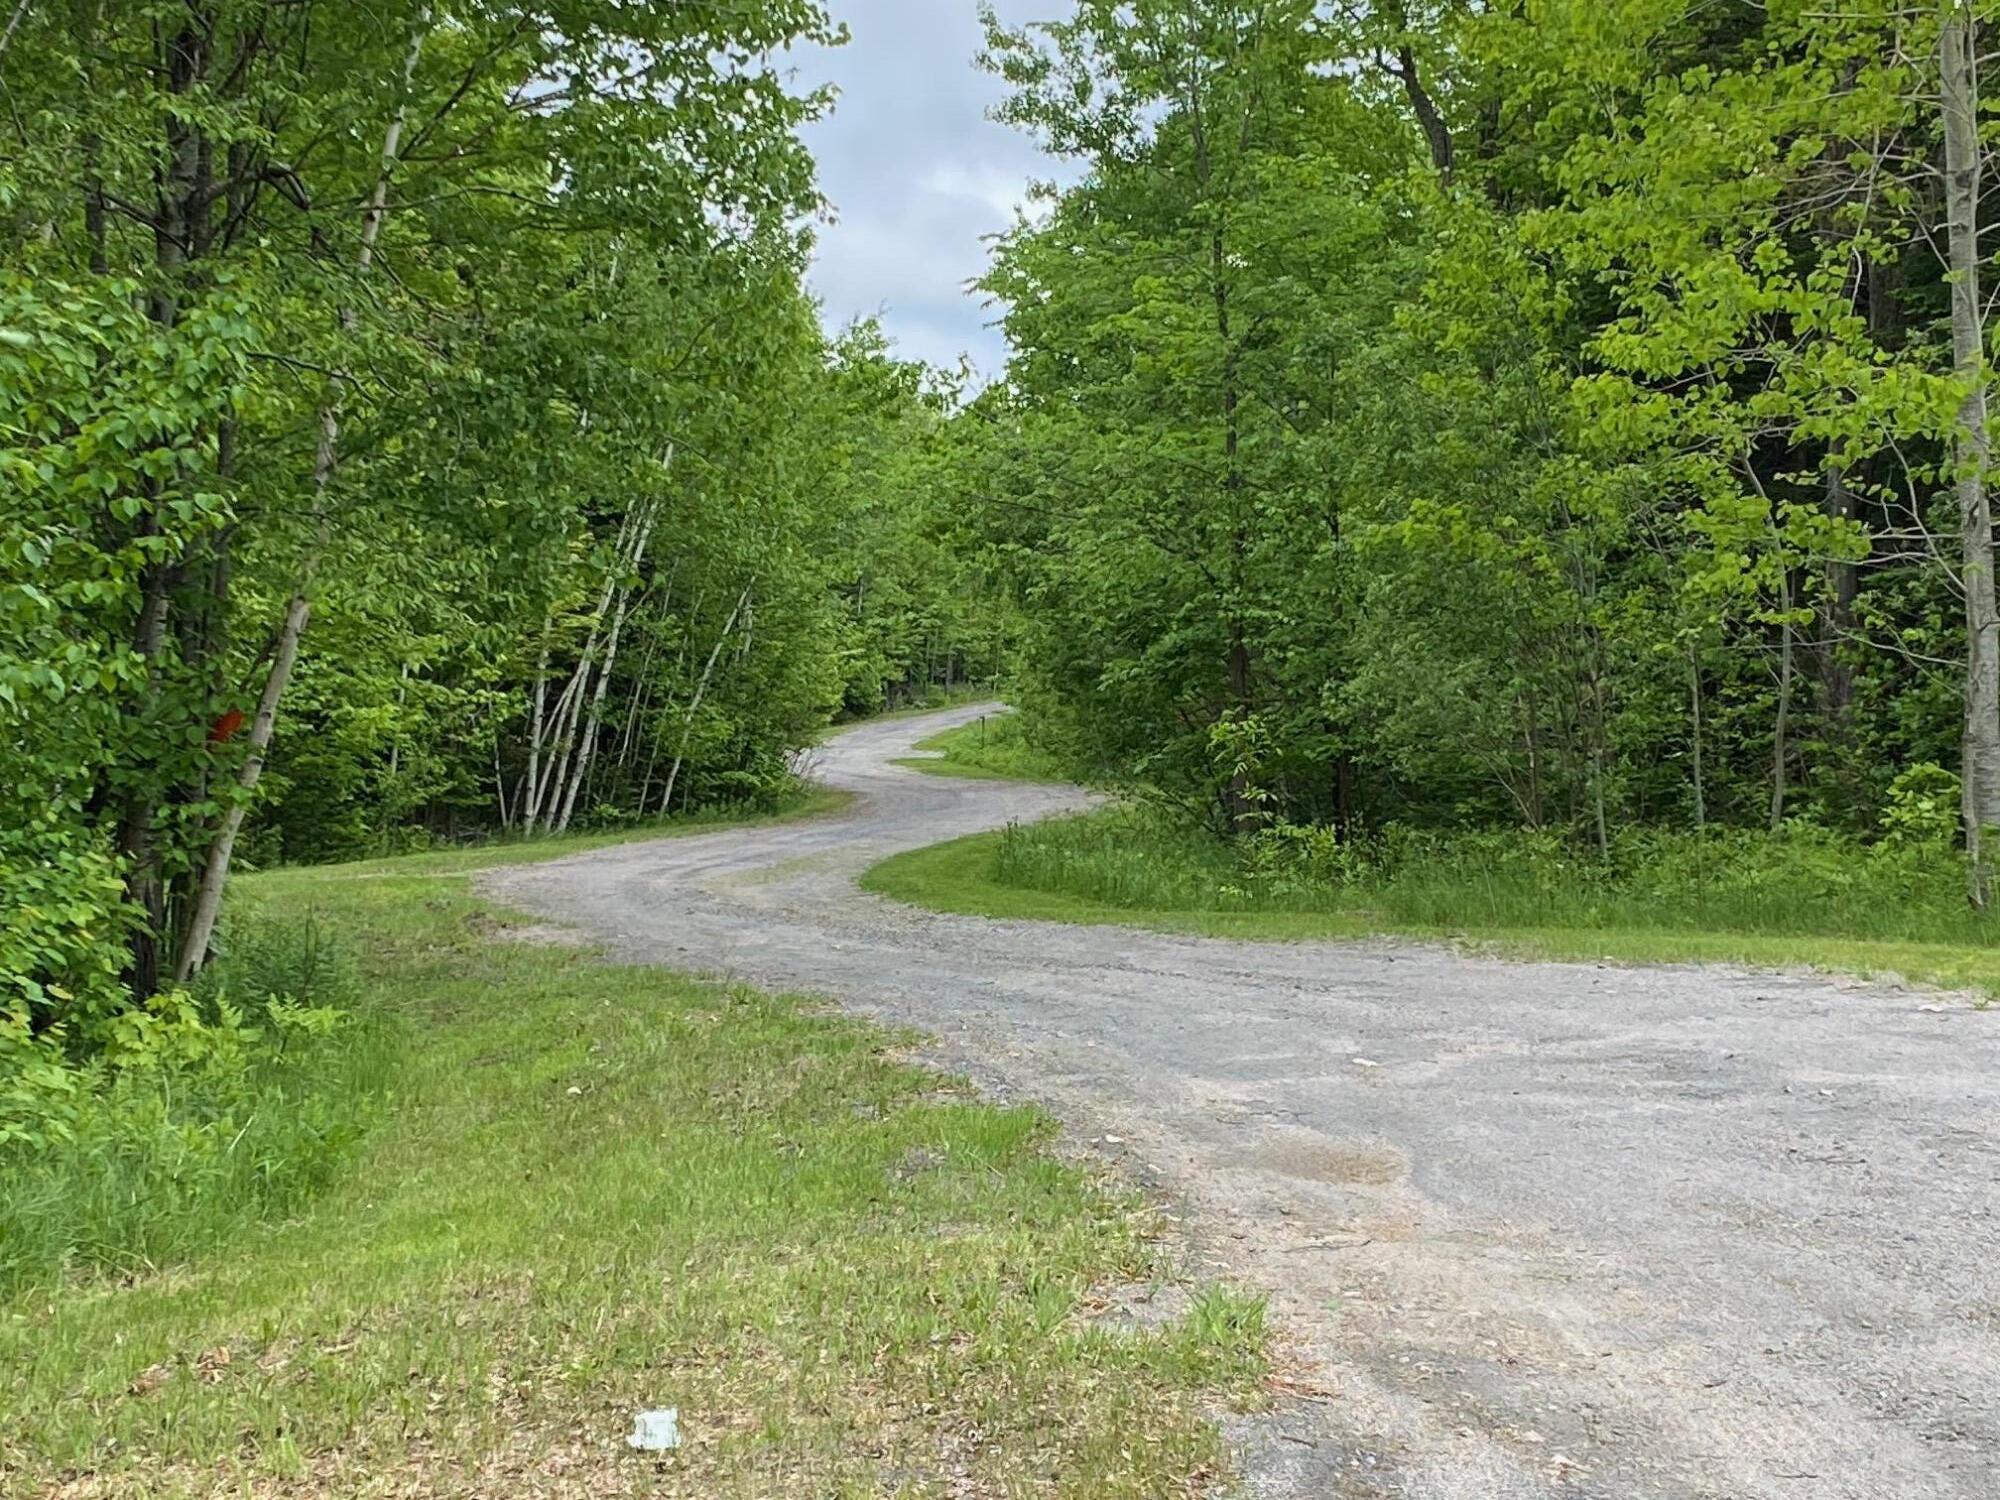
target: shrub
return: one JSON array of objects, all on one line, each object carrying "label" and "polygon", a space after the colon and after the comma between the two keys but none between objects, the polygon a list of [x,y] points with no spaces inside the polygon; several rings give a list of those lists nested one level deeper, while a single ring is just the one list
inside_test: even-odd
[{"label": "shrub", "polygon": [[109,1015],[95,1027],[91,1057],[81,1063],[16,1021],[0,1027],[0,1290],[97,1267],[130,1270],[174,1261],[223,1237],[244,1220],[286,1213],[329,1182],[371,1123],[390,1066],[389,1038],[381,1017],[356,1007],[361,992],[350,957],[310,920],[240,925],[231,930],[221,958],[200,984]]},{"label": "shrub", "polygon": [[41,825],[0,831],[0,1016],[38,1035],[63,1032],[75,1022],[112,1011],[125,1001],[119,975],[126,958],[125,941],[131,917],[115,862],[51,819]]}]

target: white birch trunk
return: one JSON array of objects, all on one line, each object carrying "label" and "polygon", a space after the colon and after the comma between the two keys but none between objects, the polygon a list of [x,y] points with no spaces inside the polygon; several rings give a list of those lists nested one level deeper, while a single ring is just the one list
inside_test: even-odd
[{"label": "white birch trunk", "polygon": [[718,659],[736,623],[750,596],[752,585],[746,585],[707,658],[705,666],[685,718],[681,740],[669,773],[660,806],[663,817],[671,811],[671,801],[690,741],[695,718],[698,713]]},{"label": "white birch trunk", "polygon": [[1996,612],[1992,514],[1986,479],[1989,466],[1988,389],[1979,272],[1981,262],[1979,214],[1983,160],[1978,128],[1977,27],[1971,0],[1942,0],[1940,57],[1954,369],[1965,383],[1955,433],[1956,488],[1960,514],[1967,638],[1962,769],[1963,813],[1968,859],[1968,893],[1973,906],[1984,909],[1993,898],[1993,844],[2000,831],[2000,612]]},{"label": "white birch trunk", "polygon": [[[251,797],[261,777],[280,702],[296,662],[301,638],[311,615],[311,585],[330,530],[325,501],[338,454],[339,422],[336,385],[320,413],[313,479],[316,536],[297,590],[288,603],[273,661],[253,724],[246,757],[238,773],[236,794],[208,850],[191,920],[175,969],[176,982],[186,982],[206,962],[236,842]],[[364,213],[357,257],[357,272],[365,276],[371,268],[407,118],[410,89],[432,18],[428,6],[420,12],[403,63],[396,104],[385,130],[377,176]],[[357,320],[351,304],[340,309],[339,320],[343,332],[351,333]]]},{"label": "white birch trunk", "polygon": [[546,715],[546,689],[549,660],[548,640],[551,624],[549,617],[545,615],[541,648],[538,658],[531,701],[531,717],[526,766],[516,805],[523,822],[524,834],[532,834],[534,825],[533,793],[540,780],[540,763]]},{"label": "white birch trunk", "polygon": [[[604,703],[615,664],[619,645],[630,602],[630,592],[620,582],[611,627],[606,643],[604,662],[596,677],[575,768],[565,792],[555,831],[564,833],[569,827],[579,795],[590,770],[601,731]],[[623,572],[634,572],[642,563],[653,525],[652,517],[650,512],[640,521],[629,559],[621,559]]]}]

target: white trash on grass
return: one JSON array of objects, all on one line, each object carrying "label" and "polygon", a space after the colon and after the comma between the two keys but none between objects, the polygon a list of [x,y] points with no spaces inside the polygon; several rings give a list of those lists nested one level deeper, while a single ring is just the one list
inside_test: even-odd
[{"label": "white trash on grass", "polygon": [[644,1451],[660,1451],[678,1449],[681,1440],[678,1428],[678,1408],[641,1411],[636,1414],[634,1430],[627,1440],[631,1448]]}]

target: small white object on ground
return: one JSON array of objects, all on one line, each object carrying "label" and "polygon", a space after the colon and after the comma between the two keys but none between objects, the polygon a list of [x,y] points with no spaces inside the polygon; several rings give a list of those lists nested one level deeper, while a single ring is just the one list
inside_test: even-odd
[{"label": "small white object on ground", "polygon": [[680,1446],[677,1408],[640,1411],[635,1416],[634,1432],[628,1437],[628,1446],[636,1450],[657,1451],[676,1449]]}]

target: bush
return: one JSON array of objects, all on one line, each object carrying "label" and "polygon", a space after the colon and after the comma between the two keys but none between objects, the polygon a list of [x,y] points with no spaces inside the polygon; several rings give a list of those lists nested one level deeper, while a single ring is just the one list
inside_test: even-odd
[{"label": "bush", "polygon": [[114,860],[51,818],[24,828],[0,829],[0,955],[0,1027],[11,1026],[40,1035],[65,1032],[72,1024],[112,1011],[125,1001],[119,974],[126,958],[125,941],[133,913],[123,899],[123,884]]},{"label": "bush", "polygon": [[51,1039],[12,1022],[0,1030],[0,1291],[93,1268],[129,1270],[172,1262],[218,1240],[246,1220],[284,1214],[327,1185],[371,1123],[390,1065],[389,1037],[380,1017],[355,1007],[361,990],[350,958],[310,921],[254,924],[231,931],[221,959],[194,989],[173,991],[108,1018],[97,1027],[90,1059],[78,1064]]}]

